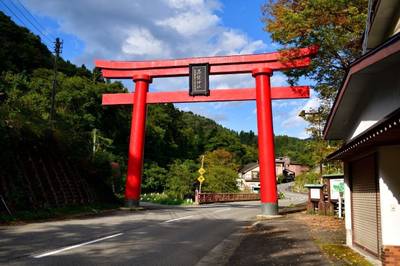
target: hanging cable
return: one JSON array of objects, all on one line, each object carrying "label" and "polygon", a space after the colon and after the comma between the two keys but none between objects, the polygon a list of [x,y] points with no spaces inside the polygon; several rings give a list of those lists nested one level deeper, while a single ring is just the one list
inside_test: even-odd
[{"label": "hanging cable", "polygon": [[[4,1],[0,0],[0,4],[1,2],[4,6],[15,18],[16,19],[23,25],[28,29],[29,28],[21,18],[11,9],[10,8]],[[41,41],[45,44],[46,44],[47,47],[52,47],[52,42],[47,40],[48,39],[41,39]]]},{"label": "hanging cable", "polygon": [[39,27],[41,27],[45,34],[50,36],[51,39],[56,39],[56,37],[49,32],[47,30],[35,17],[19,0],[16,0],[18,3],[25,11],[33,20]]},{"label": "hanging cable", "polygon": [[[39,34],[50,42],[52,42],[52,40],[45,34],[26,16],[25,15],[16,4],[15,5],[13,1],[10,1],[10,2],[14,8],[15,9],[22,15],[25,19]],[[2,0],[3,2],[4,4],[4,0]]]},{"label": "hanging cable", "polygon": [[0,4],[1,2],[9,12],[14,15],[14,18],[15,16],[17,20],[18,19],[22,25],[23,24],[26,28],[28,28],[26,24],[10,9],[2,0],[0,0]]}]

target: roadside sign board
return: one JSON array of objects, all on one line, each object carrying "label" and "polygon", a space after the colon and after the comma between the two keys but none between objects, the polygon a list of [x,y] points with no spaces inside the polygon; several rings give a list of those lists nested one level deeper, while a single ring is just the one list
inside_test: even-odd
[{"label": "roadside sign board", "polygon": [[331,199],[334,199],[338,200],[340,195],[340,193],[344,193],[344,180],[342,179],[331,179],[330,182]]}]

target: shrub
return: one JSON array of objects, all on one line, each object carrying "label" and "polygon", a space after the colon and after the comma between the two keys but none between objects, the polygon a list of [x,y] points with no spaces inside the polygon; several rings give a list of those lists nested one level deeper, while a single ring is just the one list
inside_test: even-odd
[{"label": "shrub", "polygon": [[277,177],[277,183],[280,184],[282,183],[284,179],[284,175],[283,174],[279,174]]},{"label": "shrub", "polygon": [[151,193],[147,194],[142,194],[141,199],[142,201],[155,203],[169,205],[189,205],[193,204],[193,200],[191,199],[181,199],[177,198],[170,194],[166,193]]},{"label": "shrub", "polygon": [[169,166],[169,170],[166,174],[167,178],[166,185],[167,191],[166,189],[167,194],[172,196],[172,198],[177,199],[183,200],[185,197],[194,195],[194,191],[193,184],[196,179],[196,165],[193,161],[189,160],[182,161],[178,160],[175,160],[174,163]]},{"label": "shrub", "polygon": [[300,192],[307,192],[307,189],[303,186],[306,184],[316,184],[320,182],[320,177],[318,173],[314,172],[308,172],[300,175],[296,176],[295,181],[293,188],[293,191]]}]

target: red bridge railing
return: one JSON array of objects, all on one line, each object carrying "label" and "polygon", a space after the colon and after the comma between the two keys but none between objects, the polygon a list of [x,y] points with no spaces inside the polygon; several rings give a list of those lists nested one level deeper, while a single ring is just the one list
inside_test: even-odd
[{"label": "red bridge railing", "polygon": [[196,198],[196,203],[201,204],[205,203],[224,202],[245,201],[249,201],[260,200],[260,195],[257,193],[197,193]]}]

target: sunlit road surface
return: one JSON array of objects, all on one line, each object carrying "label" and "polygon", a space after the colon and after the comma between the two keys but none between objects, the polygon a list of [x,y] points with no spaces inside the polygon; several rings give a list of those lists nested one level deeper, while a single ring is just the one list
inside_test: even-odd
[{"label": "sunlit road surface", "polygon": [[102,217],[30,224],[21,226],[0,227],[0,264],[9,265],[194,265],[206,257],[209,252],[220,243],[234,233],[242,230],[244,226],[250,225],[259,211],[259,202],[241,202],[238,203],[212,204],[199,207],[179,207],[161,208],[155,207],[147,210],[132,212],[119,211]]},{"label": "sunlit road surface", "polygon": [[279,206],[282,207],[286,207],[286,206],[302,204],[306,203],[308,199],[308,195],[307,194],[291,192],[291,188],[294,184],[294,182],[288,182],[290,183],[286,183],[278,184],[278,191],[283,193],[284,195],[284,199],[280,200],[279,201]]}]

